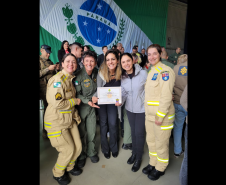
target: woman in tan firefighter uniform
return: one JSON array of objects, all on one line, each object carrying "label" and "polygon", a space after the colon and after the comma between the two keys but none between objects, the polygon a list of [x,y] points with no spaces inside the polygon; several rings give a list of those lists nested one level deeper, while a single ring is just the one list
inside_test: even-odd
[{"label": "woman in tan firefighter uniform", "polygon": [[173,70],[169,67],[164,64],[160,61],[161,47],[157,44],[151,44],[147,49],[148,55],[148,59],[152,65],[151,69],[148,74],[147,80],[145,86],[145,113],[146,117],[145,124],[147,134],[146,139],[148,145],[149,151],[150,160],[148,165],[141,171],[149,176],[147,177],[152,180],[157,180],[160,176],[164,175],[169,159],[169,140],[173,126],[173,122],[175,118],[175,111],[172,99],[172,95],[175,78],[175,74]]},{"label": "woman in tan firefighter uniform", "polygon": [[61,62],[64,69],[49,79],[47,86],[47,91],[46,96],[48,104],[44,118],[44,126],[48,133],[49,138],[52,146],[56,148],[59,153],[57,161],[53,168],[53,178],[61,185],[65,185],[69,183],[70,179],[68,173],[65,173],[65,170],[73,175],[79,175],[83,172],[75,164],[76,159],[80,154],[82,150],[82,146],[78,129],[78,125],[81,121],[80,117],[77,110],[74,106],[80,104],[81,100],[76,97],[76,91],[74,87],[74,83],[72,81],[75,76],[73,74],[77,67],[76,58],[73,54],[69,53],[64,55]]}]

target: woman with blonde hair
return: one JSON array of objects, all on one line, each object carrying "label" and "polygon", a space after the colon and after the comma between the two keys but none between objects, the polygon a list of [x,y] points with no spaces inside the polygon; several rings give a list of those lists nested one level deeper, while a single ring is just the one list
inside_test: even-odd
[{"label": "woman with blonde hair", "polygon": [[[110,151],[112,152],[112,156],[116,158],[118,155],[118,144],[117,140],[118,136],[117,113],[119,114],[119,118],[121,121],[121,109],[119,106],[118,108],[113,104],[102,104],[97,106],[101,107],[98,111],[100,123],[101,143],[101,145],[102,151],[104,155],[108,160],[110,157]],[[117,87],[121,86],[121,66],[119,60],[119,56],[116,50],[111,49],[106,52],[106,53],[104,57],[104,60],[100,67],[97,77],[97,87]],[[98,99],[97,96],[97,92],[93,95],[92,99],[93,103],[97,103]],[[107,128],[109,127],[110,138],[108,144],[107,133]]]},{"label": "woman with blonde hair", "polygon": [[188,59],[188,55],[187,54],[183,54],[179,56],[177,60],[177,65],[183,63],[185,63]]}]

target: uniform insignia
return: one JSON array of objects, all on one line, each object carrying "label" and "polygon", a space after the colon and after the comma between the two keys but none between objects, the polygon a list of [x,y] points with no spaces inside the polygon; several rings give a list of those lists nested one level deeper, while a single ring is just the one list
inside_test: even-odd
[{"label": "uniform insignia", "polygon": [[92,80],[94,81],[95,82],[96,82],[96,78]]},{"label": "uniform insignia", "polygon": [[62,95],[58,92],[55,96],[56,101],[57,100],[61,100],[62,99]]},{"label": "uniform insignia", "polygon": [[61,87],[61,82],[56,82],[53,84],[54,88],[58,88]]},{"label": "uniform insignia", "polygon": [[89,87],[90,85],[90,81],[91,80],[88,79],[84,80],[84,85],[85,87]]},{"label": "uniform insignia", "polygon": [[158,75],[158,73],[155,73],[152,78],[152,80],[156,80]]},{"label": "uniform insignia", "polygon": [[162,78],[165,82],[166,81],[169,79],[169,72],[165,72],[163,73],[162,74]]},{"label": "uniform insignia", "polygon": [[75,85],[78,85],[78,81],[75,81]]},{"label": "uniform insignia", "polygon": [[168,71],[161,71],[160,74],[165,73],[165,72],[168,73],[170,72]]},{"label": "uniform insignia", "polygon": [[187,76],[187,66],[180,66],[178,71],[178,75],[181,76]]}]

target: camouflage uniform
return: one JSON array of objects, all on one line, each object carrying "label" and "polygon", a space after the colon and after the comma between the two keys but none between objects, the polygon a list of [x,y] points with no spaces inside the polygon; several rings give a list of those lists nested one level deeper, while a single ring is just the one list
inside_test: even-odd
[{"label": "camouflage uniform", "polygon": [[[48,60],[45,59],[40,56],[39,70],[40,72],[40,99],[42,99],[44,104],[44,115],[48,104],[47,105],[46,96],[46,90],[48,81],[52,76],[56,74],[56,71],[54,70],[50,70],[47,68],[51,65],[53,65],[53,62],[52,61],[48,59]],[[44,128],[44,125],[43,126],[43,132],[46,134],[47,133]],[[44,122],[42,123],[44,124]]]}]

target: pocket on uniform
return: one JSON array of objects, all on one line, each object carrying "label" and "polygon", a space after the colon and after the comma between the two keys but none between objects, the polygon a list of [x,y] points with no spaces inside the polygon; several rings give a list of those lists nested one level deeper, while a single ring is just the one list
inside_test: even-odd
[{"label": "pocket on uniform", "polygon": [[70,125],[72,121],[72,112],[71,114],[72,110],[59,110],[60,124],[65,125]]},{"label": "pocket on uniform", "polygon": [[66,146],[64,145],[68,144],[68,142],[65,138],[64,135],[68,133],[68,129],[60,131],[64,133],[61,133],[61,135],[57,137],[53,137],[49,138],[51,143],[52,147],[58,148],[62,146]]}]

